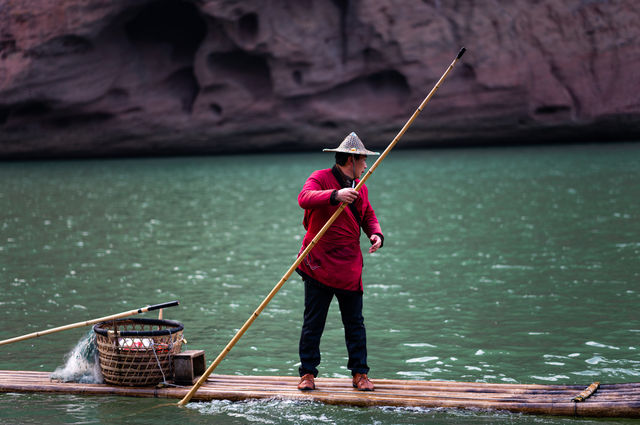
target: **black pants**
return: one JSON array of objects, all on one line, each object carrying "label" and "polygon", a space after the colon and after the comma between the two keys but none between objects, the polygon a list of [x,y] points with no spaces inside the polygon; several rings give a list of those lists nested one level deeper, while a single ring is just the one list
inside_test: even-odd
[{"label": "black pants", "polygon": [[368,373],[366,339],[366,334],[362,312],[362,304],[363,294],[359,292],[339,290],[322,284],[306,276],[302,276],[305,283],[305,303],[304,320],[300,339],[299,352],[301,363],[299,370],[300,377],[311,372],[315,377],[319,374],[317,368],[321,359],[319,346],[331,301],[335,295],[338,301],[345,332],[345,338],[348,354],[348,368],[353,373]]}]

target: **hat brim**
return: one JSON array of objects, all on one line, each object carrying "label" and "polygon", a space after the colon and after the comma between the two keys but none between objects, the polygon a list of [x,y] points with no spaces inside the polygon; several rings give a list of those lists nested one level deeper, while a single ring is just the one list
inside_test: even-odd
[{"label": "hat brim", "polygon": [[380,153],[367,150],[350,150],[338,148],[332,149],[325,148],[322,152],[338,152],[350,154],[363,155],[380,155]]}]

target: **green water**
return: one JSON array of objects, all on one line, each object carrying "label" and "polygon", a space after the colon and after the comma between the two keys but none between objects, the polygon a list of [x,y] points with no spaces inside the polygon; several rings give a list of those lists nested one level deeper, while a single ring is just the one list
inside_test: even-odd
[{"label": "green water", "polygon": [[[431,379],[509,383],[590,384],[640,381],[640,262],[640,144],[467,150],[394,151],[369,179],[370,197],[385,232],[385,247],[373,255],[365,254],[365,315],[372,378]],[[183,322],[189,349],[204,349],[210,363],[294,262],[303,235],[302,214],[295,197],[311,171],[329,166],[333,157],[321,153],[194,158],[0,163],[0,339],[111,314],[178,298],[182,305],[165,311],[165,317]],[[187,409],[160,406],[167,401],[33,394],[0,394],[0,422],[12,424],[45,423],[338,423],[574,423],[571,419],[514,415],[509,413],[341,407],[283,401],[191,403]],[[215,372],[248,375],[297,375],[297,347],[302,314],[302,284],[294,274]],[[0,369],[53,371],[87,331],[86,327],[1,347]],[[346,354],[338,309],[333,305],[322,343],[321,377],[347,377]]]}]

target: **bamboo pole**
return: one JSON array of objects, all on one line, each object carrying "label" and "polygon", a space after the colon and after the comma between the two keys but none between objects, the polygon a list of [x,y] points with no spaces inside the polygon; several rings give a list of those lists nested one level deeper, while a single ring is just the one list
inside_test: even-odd
[{"label": "bamboo pole", "polygon": [[82,322],[75,323],[46,330],[32,333],[0,341],[0,346],[13,343],[62,331],[90,325],[109,320],[113,320],[130,316],[150,311],[179,305],[179,301],[175,300],[170,302],[149,306],[113,315],[103,317]]},{"label": "bamboo pole", "polygon": [[[188,403],[198,389],[243,335],[292,274],[330,227],[348,204],[342,202],[334,213],[280,280],[236,334],[182,400],[177,404],[183,406]],[[458,61],[467,49],[463,47],[432,89],[386,149],[359,182],[355,189],[359,190],[372,173],[398,142],[420,113],[432,97]]]}]

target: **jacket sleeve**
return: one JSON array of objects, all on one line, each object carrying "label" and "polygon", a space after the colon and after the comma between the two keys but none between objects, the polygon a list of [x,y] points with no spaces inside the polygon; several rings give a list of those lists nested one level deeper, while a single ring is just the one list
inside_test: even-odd
[{"label": "jacket sleeve", "polygon": [[331,205],[331,196],[335,189],[331,188],[325,189],[320,171],[316,171],[307,179],[301,191],[298,196],[298,202],[300,207],[304,209],[311,209],[319,207]]}]

